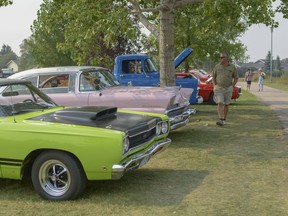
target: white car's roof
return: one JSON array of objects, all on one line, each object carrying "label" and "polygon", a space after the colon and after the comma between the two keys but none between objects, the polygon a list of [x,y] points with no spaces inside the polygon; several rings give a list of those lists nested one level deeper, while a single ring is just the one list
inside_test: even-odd
[{"label": "white car's roof", "polygon": [[28,76],[32,74],[34,75],[36,74],[55,73],[59,74],[60,73],[74,73],[78,72],[82,70],[89,69],[107,69],[102,67],[88,66],[65,66],[63,67],[55,67],[39,68],[31,69],[19,72],[16,73],[10,76],[9,79],[13,78],[19,78]]}]

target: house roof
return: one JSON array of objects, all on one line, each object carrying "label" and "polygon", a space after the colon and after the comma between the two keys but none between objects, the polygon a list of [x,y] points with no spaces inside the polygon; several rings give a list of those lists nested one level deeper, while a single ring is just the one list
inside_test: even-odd
[{"label": "house roof", "polygon": [[14,62],[15,64],[19,65],[19,61],[17,60],[10,60],[6,65],[7,67]]}]

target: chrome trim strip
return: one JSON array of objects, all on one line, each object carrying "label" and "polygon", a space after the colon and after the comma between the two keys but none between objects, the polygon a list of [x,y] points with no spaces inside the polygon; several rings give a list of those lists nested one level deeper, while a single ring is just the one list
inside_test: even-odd
[{"label": "chrome trim strip", "polygon": [[156,125],[149,129],[141,131],[141,132],[131,135],[128,134],[128,137],[132,137],[130,138],[135,137],[141,134],[149,132],[155,128],[156,128],[157,122]]},{"label": "chrome trim strip", "polygon": [[[196,109],[192,108],[185,111],[185,112],[180,115],[173,117],[169,118],[170,124],[170,125],[171,130],[174,130],[178,128],[186,125],[189,121],[190,114],[191,115],[196,113]],[[179,120],[180,119],[182,120]]]},{"label": "chrome trim strip", "polygon": [[177,123],[171,124],[170,128],[172,129],[170,130],[174,130],[180,127],[184,126],[189,122],[189,118],[188,118],[184,121],[182,121]]},{"label": "chrome trim strip", "polygon": [[164,114],[167,115],[167,114],[176,110],[184,109],[189,106],[189,104],[185,104],[185,105],[178,106],[174,108],[167,110],[166,110]]},{"label": "chrome trim strip", "polygon": [[[133,137],[137,136],[141,134],[149,132],[155,128],[156,128],[157,124],[158,124],[161,122],[169,121],[167,120],[162,120],[158,122],[156,122],[155,126],[152,127],[146,130],[144,130],[136,134],[132,135],[127,134],[129,135],[128,136],[132,138]],[[162,135],[164,134],[159,134]],[[157,136],[156,134],[155,136]],[[170,121],[170,118],[169,120]]]}]

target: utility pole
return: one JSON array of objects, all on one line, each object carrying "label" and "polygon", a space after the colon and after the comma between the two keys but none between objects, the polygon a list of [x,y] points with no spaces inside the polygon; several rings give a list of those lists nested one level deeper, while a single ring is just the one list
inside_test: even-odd
[{"label": "utility pole", "polygon": [[271,28],[271,46],[270,61],[270,83],[272,83],[272,79],[273,65],[273,27],[274,27],[272,23]]}]

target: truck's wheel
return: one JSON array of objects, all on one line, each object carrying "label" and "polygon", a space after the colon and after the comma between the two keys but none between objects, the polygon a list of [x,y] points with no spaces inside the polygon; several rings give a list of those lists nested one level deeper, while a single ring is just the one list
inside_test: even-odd
[{"label": "truck's wheel", "polygon": [[216,104],[215,97],[214,96],[214,92],[212,92],[209,97],[209,102],[212,104]]},{"label": "truck's wheel", "polygon": [[32,179],[33,185],[35,189],[39,194],[39,195],[45,199],[54,200],[68,200],[75,199],[80,196],[83,192],[86,186],[87,180],[82,168],[75,159],[70,155],[66,153],[57,151],[48,151],[44,152],[37,157],[32,167]]}]

